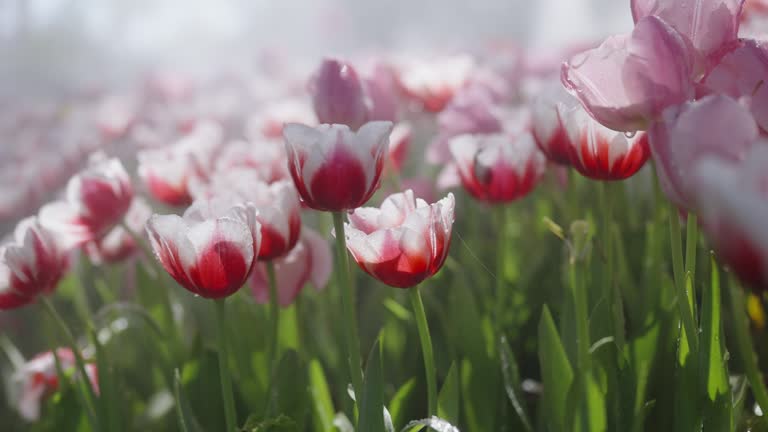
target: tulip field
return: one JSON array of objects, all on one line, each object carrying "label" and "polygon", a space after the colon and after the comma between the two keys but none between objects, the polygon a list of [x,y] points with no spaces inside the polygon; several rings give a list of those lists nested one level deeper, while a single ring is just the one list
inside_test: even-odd
[{"label": "tulip field", "polygon": [[[768,431],[768,327],[768,2],[761,0],[625,0],[632,25],[599,39],[573,40],[544,52],[511,39],[421,51],[389,46],[342,55],[320,52],[311,59],[265,52],[235,64],[208,64],[205,69],[159,66],[125,74],[120,84],[71,85],[64,90],[0,95],[0,432],[223,432],[451,432]],[[330,12],[323,19],[342,24],[345,19]]]}]

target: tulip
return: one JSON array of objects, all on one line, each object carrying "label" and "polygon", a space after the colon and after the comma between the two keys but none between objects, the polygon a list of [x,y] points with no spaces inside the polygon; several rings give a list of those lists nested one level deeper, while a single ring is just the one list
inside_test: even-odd
[{"label": "tulip", "polygon": [[475,67],[474,61],[471,57],[462,55],[427,61],[423,60],[413,61],[401,68],[399,76],[399,84],[406,96],[419,103],[427,112],[436,113],[442,111],[451,100],[456,92],[466,85]]},{"label": "tulip", "polygon": [[532,132],[538,147],[550,161],[560,165],[570,165],[570,149],[573,145],[570,140],[563,123],[563,115],[571,110],[578,104],[577,100],[565,91],[561,83],[557,82],[546,87],[534,101],[532,105]]},{"label": "tulip", "polygon": [[442,266],[447,256],[450,243],[454,213],[455,200],[452,194],[434,204],[428,204],[422,200],[415,198],[411,190],[387,197],[379,209],[370,207],[357,209],[349,215],[349,223],[345,227],[347,246],[358,265],[367,273],[388,285],[399,288],[410,288],[435,274]]},{"label": "tulip", "polygon": [[412,129],[409,123],[399,123],[394,126],[390,136],[389,155],[389,160],[391,168],[396,172],[400,172],[407,160],[412,138]]},{"label": "tulip", "polygon": [[631,34],[610,37],[598,47],[575,56],[562,65],[562,81],[566,88],[576,96],[590,115],[606,127],[619,131],[631,132],[646,129],[651,121],[659,116],[666,107],[681,103],[692,98],[694,90],[692,79],[693,59],[685,40],[676,30],[654,15],[639,20]]},{"label": "tulip", "polygon": [[[742,160],[758,138],[758,128],[749,110],[731,98],[721,95],[712,95],[695,102],[691,102],[678,107],[672,107],[665,111],[662,120],[654,124],[649,132],[650,147],[652,151],[661,188],[667,197],[678,206],[688,209],[694,209],[691,189],[694,168],[702,158],[715,156],[724,160],[734,162]],[[721,126],[728,125],[727,129]]]},{"label": "tulip", "polygon": [[39,218],[42,225],[62,236],[63,241],[68,245],[78,246],[103,235],[123,218],[131,204],[134,192],[128,174],[118,159],[108,159],[102,154],[95,154],[90,159],[89,166],[71,179],[67,184],[66,199],[45,205],[40,211]]},{"label": "tulip", "polygon": [[368,117],[368,109],[365,92],[356,71],[351,65],[336,60],[325,59],[310,84],[310,93],[312,94],[314,110],[320,123],[327,124],[340,124],[347,125],[351,130],[356,130],[366,122]]},{"label": "tulip", "polygon": [[[91,261],[96,264],[111,263],[121,262],[135,254],[139,247],[136,243],[135,237],[142,232],[147,221],[151,215],[151,209],[143,199],[136,197],[134,200],[125,217],[125,223],[121,226],[117,226],[105,235],[84,245],[84,249]],[[126,231],[126,226],[130,231]]]},{"label": "tulip", "polygon": [[721,56],[726,53],[737,40],[741,14],[744,0],[702,0],[683,2],[676,0],[631,0],[632,17],[638,24],[644,17],[655,16],[667,22],[686,38],[696,51],[697,59],[697,69],[704,72],[717,62]]},{"label": "tulip", "polygon": [[[275,270],[279,303],[283,308],[291,305],[304,286],[309,282],[318,290],[324,288],[330,277],[333,261],[330,248],[326,240],[313,230],[303,226],[299,242],[288,254],[273,261]],[[258,303],[267,303],[269,299],[269,284],[266,263],[258,263],[255,268],[250,283],[253,294]]]},{"label": "tulip", "polygon": [[[59,377],[56,370],[55,357],[51,350],[37,355],[26,363],[14,373],[13,378],[17,403],[16,407],[21,417],[28,421],[39,421],[43,403],[59,389]],[[62,371],[66,373],[72,373],[75,369],[75,356],[70,348],[57,348],[56,352]],[[85,367],[88,378],[94,391],[98,392],[98,376],[96,366],[88,363]]]},{"label": "tulip", "polygon": [[55,235],[43,227],[36,218],[32,217],[22,220],[16,227],[13,240],[0,247],[0,310],[17,308],[33,302],[38,296],[52,293],[68,266],[68,256]]},{"label": "tulip", "polygon": [[147,230],[153,251],[161,265],[182,287],[199,296],[212,299],[224,298],[233,294],[242,287],[252,270],[261,243],[260,224],[256,222],[257,212],[252,204],[234,204],[228,199],[221,199],[198,200],[180,217],[176,215],[153,215],[147,223]]},{"label": "tulip", "polygon": [[317,119],[311,107],[303,101],[291,99],[285,99],[269,103],[257,114],[248,119],[249,138],[254,139],[264,138],[271,139],[281,139],[283,130],[285,124],[290,123],[298,123],[308,125],[313,125],[317,124]]},{"label": "tulip", "polygon": [[396,74],[391,66],[382,63],[378,63],[373,66],[371,71],[366,75],[363,82],[365,91],[368,96],[370,104],[368,112],[368,121],[389,121],[396,122],[398,118],[398,108],[399,103],[397,91],[397,79]]},{"label": "tulip", "polygon": [[716,155],[704,158],[697,163],[694,169],[693,195],[701,218],[704,231],[708,234],[721,261],[731,268],[741,281],[757,292],[768,290],[768,234],[763,223],[768,215],[768,200],[765,193],[765,186],[768,182],[765,169],[768,163],[768,146],[762,143],[752,147],[742,161],[737,161],[720,158]]},{"label": "tulip", "polygon": [[[286,165],[285,145],[280,141],[260,139],[254,142],[236,141],[230,143],[223,148],[215,164],[215,172],[227,172],[233,170],[247,169],[256,172],[260,180],[269,183],[291,178]],[[193,181],[192,189],[206,183],[202,181]],[[197,191],[191,190],[193,197]]]},{"label": "tulip", "polygon": [[286,143],[289,170],[301,198],[308,207],[318,210],[329,211],[340,211],[357,208],[367,202],[379,186],[382,169],[387,152],[392,122],[368,122],[355,132],[343,125],[321,125],[315,128],[299,124],[289,124],[285,126],[283,133]]},{"label": "tulip", "polygon": [[570,153],[570,163],[581,174],[586,177],[597,180],[622,180],[632,176],[643,166],[650,156],[647,134],[642,132],[627,134],[609,129],[592,119],[581,107],[577,107],[565,115],[564,121],[567,133],[571,142]]},{"label": "tulip", "polygon": [[546,167],[546,159],[536,146],[530,133],[526,133],[515,138],[505,134],[479,135],[462,135],[451,140],[451,149],[462,183],[467,191],[479,200],[491,203],[501,203],[514,201],[530,193],[543,175]]},{"label": "tulip", "polygon": [[358,265],[367,273],[386,284],[398,288],[408,288],[415,316],[423,354],[428,393],[429,416],[435,412],[437,400],[435,368],[432,344],[423,304],[417,285],[440,270],[448,254],[454,219],[455,200],[452,194],[432,205],[415,198],[411,189],[401,193],[396,193],[385,199],[380,208],[359,208],[349,215],[349,222],[344,230],[348,248]]}]

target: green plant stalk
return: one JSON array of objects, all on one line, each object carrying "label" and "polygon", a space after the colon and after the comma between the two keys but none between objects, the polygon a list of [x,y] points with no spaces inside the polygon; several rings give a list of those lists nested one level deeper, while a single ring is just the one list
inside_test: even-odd
[{"label": "green plant stalk", "polygon": [[674,284],[677,292],[678,300],[677,302],[687,339],[693,354],[697,356],[698,350],[698,335],[696,331],[696,326],[692,308],[693,292],[686,287],[684,270],[682,245],[681,242],[681,229],[678,215],[674,206],[670,206],[669,211],[670,232],[674,279]]},{"label": "green plant stalk", "polygon": [[88,417],[95,431],[100,430],[99,422],[96,416],[95,405],[97,398],[91,384],[85,368],[85,363],[83,359],[82,354],[78,348],[73,334],[50,300],[45,296],[41,296],[41,301],[47,312],[59,327],[66,340],[67,344],[73,353],[77,369],[82,381],[79,385],[74,385],[80,390]]},{"label": "green plant stalk", "polygon": [[427,320],[425,311],[420,292],[419,286],[409,289],[409,294],[416,321],[420,342],[422,349],[426,380],[427,385],[428,403],[428,416],[437,415],[437,394],[436,371],[434,359],[433,347]]},{"label": "green plant stalk", "polygon": [[236,430],[237,424],[231,377],[228,360],[228,353],[227,332],[225,324],[226,316],[226,299],[219,299],[214,301],[219,346],[218,353],[220,379],[225,415],[226,432],[232,432]]},{"label": "green plant stalk", "polygon": [[495,317],[497,338],[503,335],[503,315],[506,302],[506,291],[504,274],[505,272],[506,231],[505,227],[507,212],[507,206],[502,204],[495,210],[496,216],[497,242],[495,251],[496,257],[495,293],[496,299]]},{"label": "green plant stalk", "polygon": [[361,397],[363,389],[363,379],[361,366],[360,343],[358,337],[357,324],[353,304],[353,286],[350,272],[343,219],[343,214],[340,212],[333,212],[333,218],[337,248],[338,268],[340,272],[338,280],[340,286],[341,296],[342,312],[345,323],[344,328],[346,343],[348,354],[347,358],[350,370],[350,376],[357,400],[359,401]]},{"label": "green plant stalk", "polygon": [[689,298],[694,316],[696,316],[695,288],[696,257],[698,242],[698,227],[697,216],[689,212],[686,227],[686,237],[685,274],[690,276],[690,287]]},{"label": "green plant stalk", "polygon": [[614,219],[613,212],[613,201],[614,195],[611,193],[614,188],[607,182],[599,182],[599,198],[601,203],[603,219],[601,239],[605,256],[604,287],[603,295],[609,303],[610,322],[613,328],[613,334],[616,345],[621,349],[623,349],[625,342],[622,314],[621,296],[615,281],[615,254],[613,237],[614,233],[612,228]]},{"label": "green plant stalk", "polygon": [[740,357],[744,363],[745,374],[758,404],[764,412],[768,411],[768,393],[756,360],[756,355],[751,345],[751,337],[749,333],[749,327],[746,316],[745,300],[740,286],[733,277],[729,277],[729,288],[731,299],[732,316],[734,320],[736,347]]},{"label": "green plant stalk", "polygon": [[579,262],[572,262],[570,265],[570,283],[574,300],[574,316],[576,320],[578,342],[577,347],[577,354],[578,370],[583,373],[589,370],[591,366],[589,353],[590,345],[588,314],[588,301],[586,289],[581,282],[582,280],[577,268]]},{"label": "green plant stalk", "polygon": [[268,358],[270,375],[274,372],[274,365],[277,363],[279,335],[280,315],[280,310],[275,270],[274,265],[272,261],[268,261],[266,265],[269,287],[270,310],[272,325],[272,332]]}]

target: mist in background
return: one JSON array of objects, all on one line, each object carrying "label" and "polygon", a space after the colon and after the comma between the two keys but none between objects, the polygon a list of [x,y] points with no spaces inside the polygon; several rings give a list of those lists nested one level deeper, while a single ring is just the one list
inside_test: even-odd
[{"label": "mist in background", "polygon": [[326,55],[354,55],[367,52],[420,51],[450,52],[471,49],[486,43],[513,41],[531,50],[546,50],[569,44],[600,39],[607,34],[631,30],[631,22],[626,1],[606,0],[397,0],[379,1],[357,0],[134,0],[0,0],[0,92],[17,96],[50,93],[73,87],[97,86],[126,80],[151,67],[186,68],[214,68],[231,63],[247,63],[262,55],[275,55],[312,62]]}]

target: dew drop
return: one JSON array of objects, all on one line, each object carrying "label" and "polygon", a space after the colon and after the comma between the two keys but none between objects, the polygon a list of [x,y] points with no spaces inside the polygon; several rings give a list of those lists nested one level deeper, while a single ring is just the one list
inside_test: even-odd
[{"label": "dew drop", "polygon": [[632,139],[636,136],[637,132],[633,132],[635,131],[631,132],[625,132],[624,134],[627,139]]}]

